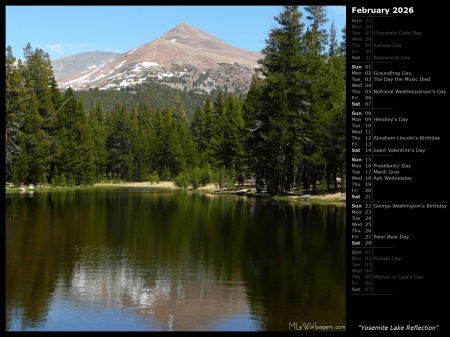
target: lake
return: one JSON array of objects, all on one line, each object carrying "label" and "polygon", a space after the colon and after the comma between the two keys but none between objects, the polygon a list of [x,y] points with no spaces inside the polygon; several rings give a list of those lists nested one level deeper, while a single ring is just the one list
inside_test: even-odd
[{"label": "lake", "polygon": [[139,189],[91,189],[82,190],[5,194],[6,215],[6,331],[273,331],[314,329],[345,329],[346,317],[346,253],[345,241],[346,207],[330,205],[309,205],[226,195],[215,196],[178,191],[155,191]]}]

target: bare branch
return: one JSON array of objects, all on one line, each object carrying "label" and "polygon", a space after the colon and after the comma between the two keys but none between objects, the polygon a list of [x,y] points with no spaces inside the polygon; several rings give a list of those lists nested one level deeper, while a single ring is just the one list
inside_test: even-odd
[{"label": "bare branch", "polygon": [[46,119],[45,118],[45,122],[46,122],[53,119],[55,117],[56,117],[57,114],[56,113],[60,111],[63,107],[70,99],[74,97],[75,96],[72,96],[68,98],[61,106],[56,112],[54,115]]}]

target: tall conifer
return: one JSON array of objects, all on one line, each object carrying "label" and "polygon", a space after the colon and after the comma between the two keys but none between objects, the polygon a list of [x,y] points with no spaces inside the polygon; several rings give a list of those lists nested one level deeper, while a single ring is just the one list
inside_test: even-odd
[{"label": "tall conifer", "polygon": [[305,60],[302,56],[304,48],[302,44],[304,24],[302,20],[302,13],[298,10],[298,6],[284,6],[282,11],[274,18],[277,24],[270,32],[266,42],[267,46],[262,50],[264,58],[258,62],[261,64],[261,73],[264,78],[262,84],[261,103],[254,120],[253,130],[255,137],[260,138],[264,144],[259,154],[261,170],[266,182],[268,193],[276,194],[292,186],[294,168],[300,164],[300,149],[299,144],[302,131],[300,117],[305,111],[307,104],[305,100],[305,80],[304,76]]}]

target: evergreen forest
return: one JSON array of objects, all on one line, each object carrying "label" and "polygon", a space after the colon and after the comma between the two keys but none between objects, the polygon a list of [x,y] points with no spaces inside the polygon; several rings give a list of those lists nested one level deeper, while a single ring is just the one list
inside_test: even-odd
[{"label": "evergreen forest", "polygon": [[[172,180],[180,187],[198,187],[212,182],[223,188],[236,185],[253,184],[258,192],[275,195],[285,192],[337,188],[338,178],[345,179],[346,149],[346,89],[345,42],[338,44],[337,33],[333,23],[328,31],[323,26],[328,21],[325,6],[306,6],[304,15],[297,6],[283,6],[274,21],[262,51],[263,57],[255,71],[249,92],[237,95],[217,90],[213,95],[194,95],[180,91],[159,90],[150,86],[132,100],[127,100],[125,93],[118,91],[103,93],[97,91],[75,92],[70,88],[63,91],[58,88],[48,54],[28,44],[23,50],[23,59],[16,59],[10,46],[6,47],[5,130],[5,180],[15,185],[89,186],[106,180],[139,182],[144,181]],[[345,27],[340,33],[345,41]]]}]

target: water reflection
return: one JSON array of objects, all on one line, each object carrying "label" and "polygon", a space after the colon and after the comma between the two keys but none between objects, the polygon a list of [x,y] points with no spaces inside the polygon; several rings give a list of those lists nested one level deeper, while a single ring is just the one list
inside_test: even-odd
[{"label": "water reflection", "polygon": [[248,313],[248,305],[244,287],[241,281],[237,280],[224,282],[216,279],[212,272],[196,265],[196,261],[185,261],[184,265],[170,267],[171,263],[155,261],[152,269],[140,267],[130,260],[125,251],[109,251],[99,247],[87,247],[79,249],[80,258],[74,266],[70,288],[65,289],[66,300],[73,302],[79,301],[84,304],[101,305],[108,307],[122,307],[133,308],[134,314],[146,317],[152,317],[159,322],[158,327],[163,330],[201,330],[213,320],[235,314],[243,314]]},{"label": "water reflection", "polygon": [[345,208],[332,206],[317,206],[301,207],[297,205],[229,197],[210,198],[186,193],[130,191],[89,191],[37,193],[31,198],[21,195],[6,198],[6,298],[7,330],[279,330],[288,330],[291,321],[313,321],[327,325],[345,325]]}]

